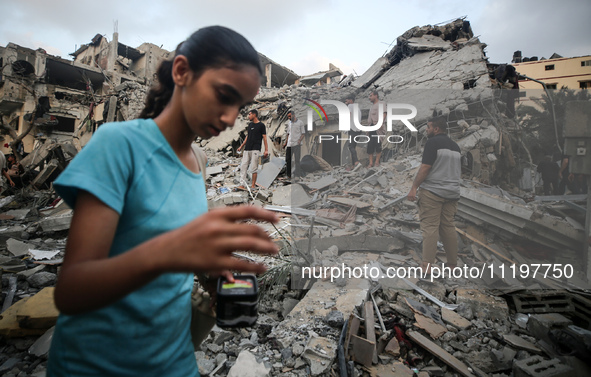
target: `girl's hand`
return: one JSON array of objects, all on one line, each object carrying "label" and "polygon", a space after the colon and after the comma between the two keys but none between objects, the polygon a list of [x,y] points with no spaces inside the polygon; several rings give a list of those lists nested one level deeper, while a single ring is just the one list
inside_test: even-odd
[{"label": "girl's hand", "polygon": [[168,244],[166,248],[169,252],[155,254],[156,269],[162,272],[177,271],[198,271],[228,275],[223,270],[235,270],[256,273],[263,273],[267,268],[262,263],[254,263],[234,257],[231,252],[240,250],[249,251],[261,254],[276,254],[278,249],[264,229],[256,225],[241,222],[250,219],[276,223],[278,219],[275,213],[252,206],[241,206],[212,210],[199,217],[188,224],[176,230],[167,233]]}]

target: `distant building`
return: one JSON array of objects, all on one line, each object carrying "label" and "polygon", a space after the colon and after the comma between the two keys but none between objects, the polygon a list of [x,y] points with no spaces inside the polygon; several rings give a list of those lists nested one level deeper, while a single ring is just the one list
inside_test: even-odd
[{"label": "distant building", "polygon": [[[514,61],[513,65],[519,74],[544,82],[548,89],[560,89],[564,87],[571,89],[584,89],[591,88],[591,55],[579,57],[565,58],[555,54],[549,59],[537,60],[537,58],[533,61],[529,58],[514,57]],[[520,89],[542,89],[540,84],[528,79],[520,78],[519,83]]]},{"label": "distant building", "polygon": [[314,74],[300,77],[295,83],[300,84],[307,86],[317,86],[327,84],[337,83],[341,80],[343,73],[340,69],[332,64],[329,64],[329,70],[325,71],[318,72]]}]

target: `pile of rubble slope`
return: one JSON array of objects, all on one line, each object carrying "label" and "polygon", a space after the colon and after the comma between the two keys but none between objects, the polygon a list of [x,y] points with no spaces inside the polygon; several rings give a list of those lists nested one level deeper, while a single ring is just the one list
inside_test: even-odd
[{"label": "pile of rubble slope", "polygon": [[[514,121],[506,116],[492,87],[482,49],[463,20],[445,26],[413,28],[399,38],[397,46],[360,77],[344,86],[307,87],[295,85],[261,90],[254,103],[270,137],[271,160],[262,166],[257,190],[239,190],[239,159],[235,152],[243,137],[247,121],[240,117],[235,126],[215,139],[198,142],[208,153],[207,188],[209,207],[243,204],[255,204],[280,213],[283,220],[275,226],[261,224],[282,247],[279,258],[265,258],[241,252],[241,257],[264,260],[271,268],[260,280],[265,293],[261,298],[256,326],[228,331],[216,327],[195,354],[203,376],[533,376],[588,376],[590,372],[591,300],[587,283],[577,274],[570,278],[512,277],[508,273],[510,265],[559,264],[578,265],[577,248],[585,233],[575,225],[579,215],[563,216],[566,210],[553,202],[529,201],[528,194],[510,185],[507,171],[515,162],[505,125]],[[0,320],[0,374],[8,376],[43,376],[53,324],[58,314],[51,299],[72,213],[51,190],[25,191],[0,199],[0,267],[2,271],[2,312]],[[348,148],[342,148],[339,164],[327,164],[317,138],[320,132],[337,132],[335,109],[327,106],[329,122],[314,121],[315,131],[306,134],[304,152],[314,156],[321,167],[292,182],[283,176],[284,152],[279,146],[284,133],[287,109],[295,109],[304,120],[303,98],[340,100],[354,92],[365,118],[370,106],[367,94],[376,87],[383,101],[413,103],[420,111],[413,123],[422,129],[414,136],[400,127],[393,131],[404,135],[406,142],[390,149],[379,168],[348,168]],[[420,164],[424,124],[433,112],[447,116],[451,137],[459,143],[466,160],[463,169],[464,180],[457,218],[460,266],[488,272],[476,278],[455,277],[443,279],[389,278],[382,276],[388,268],[414,268],[420,264],[421,236],[416,205],[404,199]],[[376,278],[328,279],[301,276],[306,265],[316,272],[342,264],[353,267],[369,266],[382,272]],[[59,153],[42,152],[59,150],[67,161],[76,153],[67,146],[49,143],[30,156],[31,164],[64,166]],[[120,90],[119,99],[132,97],[132,87]],[[446,263],[445,253],[439,252],[437,264]],[[571,197],[573,203],[584,201],[584,197]],[[510,193],[490,183],[513,189]],[[367,158],[359,147],[361,161]]]},{"label": "pile of rubble slope", "polygon": [[[215,329],[196,354],[203,375],[242,375],[230,370],[259,370],[259,375],[286,376],[330,375],[343,364],[354,375],[396,376],[403,375],[456,375],[537,376],[533,371],[541,369],[566,375],[585,375],[589,370],[575,348],[568,356],[557,345],[565,346],[550,332],[576,330],[584,340],[591,325],[590,299],[571,279],[528,279],[517,281],[496,275],[470,280],[461,278],[425,280],[379,278],[375,281],[362,279],[298,280],[299,270],[288,267],[293,281],[276,282],[261,301],[259,321],[255,327],[237,330]],[[221,198],[233,195],[232,203],[255,203],[284,214],[284,221],[268,230],[283,247],[281,259],[264,258],[268,265],[279,271],[286,262],[306,258],[315,267],[372,265],[384,270],[389,267],[417,267],[420,261],[420,235],[415,205],[404,200],[420,162],[419,154],[389,160],[376,169],[336,167],[329,171],[310,173],[294,184],[279,176],[268,189],[257,189],[251,192],[235,191],[238,159],[218,154],[210,158],[210,169],[220,169],[223,173],[208,176],[208,187],[214,188],[213,180],[224,184],[210,192],[210,203],[225,204]],[[3,313],[0,322],[0,333],[4,337],[0,370],[7,375],[29,375],[44,369],[48,335],[41,336],[54,324],[57,313],[51,301],[51,292],[63,253],[71,211],[58,202],[51,192],[40,191],[33,197],[6,197],[2,203],[4,229],[0,234],[6,245],[2,258]],[[478,267],[516,261],[520,263],[557,263],[552,254],[527,256],[522,245],[468,221],[457,223],[460,239],[460,266]],[[439,264],[445,262],[445,253],[438,253]],[[220,187],[230,188],[228,193],[220,193]],[[583,340],[570,344],[584,347]],[[463,190],[475,190],[467,183]],[[339,351],[345,363],[339,361]]]}]

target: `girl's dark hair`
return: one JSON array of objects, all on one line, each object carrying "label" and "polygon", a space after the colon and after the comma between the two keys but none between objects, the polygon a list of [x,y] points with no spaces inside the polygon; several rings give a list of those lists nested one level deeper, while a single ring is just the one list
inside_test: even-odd
[{"label": "girl's dark hair", "polygon": [[[224,67],[235,68],[246,65],[255,66],[261,76],[263,72],[259,60],[258,54],[251,44],[240,34],[228,28],[220,26],[212,26],[197,30],[185,41],[179,44],[175,52],[175,56],[182,55],[186,57],[192,70],[196,73],[197,77],[207,69]],[[173,59],[162,61],[157,71],[158,85],[150,89],[147,95],[145,106],[138,118],[154,118],[159,115],[169,102],[175,86],[172,76]]]}]

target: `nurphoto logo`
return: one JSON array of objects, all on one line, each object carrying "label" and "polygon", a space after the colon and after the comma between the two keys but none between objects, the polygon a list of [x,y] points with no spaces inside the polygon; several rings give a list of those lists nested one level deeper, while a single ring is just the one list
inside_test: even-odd
[{"label": "nurphoto logo", "polygon": [[[347,132],[351,130],[351,119],[353,119],[354,125],[357,129],[363,132],[371,132],[376,131],[381,128],[385,124],[387,132],[391,132],[394,121],[400,121],[412,132],[419,132],[410,121],[417,115],[417,110],[415,106],[409,104],[395,103],[388,103],[385,112],[383,103],[379,103],[378,108],[378,122],[374,125],[365,125],[361,124],[360,119],[359,107],[357,103],[353,103],[353,118],[348,106],[343,102],[332,100],[320,100],[320,103],[309,99],[305,99],[310,103],[304,103],[310,108],[307,113],[307,131],[313,131],[313,110],[317,113],[320,119],[326,122],[328,119],[326,112],[322,105],[333,105],[337,108],[339,119],[339,131]],[[389,143],[402,143],[403,137],[399,135],[393,135],[387,136],[374,133],[371,137],[377,137],[380,143],[384,137]],[[370,136],[366,135],[357,135],[354,140],[359,143],[366,143],[370,140]],[[320,135],[318,140],[333,140],[335,135]],[[402,114],[396,113],[396,110],[406,110],[410,113]],[[347,140],[351,143],[351,137],[347,138],[343,138],[337,137],[337,142],[341,140]],[[386,114],[386,119],[384,123],[384,111]],[[310,102],[318,107],[318,108],[313,107]]]},{"label": "nurphoto logo", "polygon": [[[412,132],[418,131],[410,122],[417,114],[417,110],[415,106],[409,104],[387,103],[387,112],[386,127],[387,131],[392,131],[392,125],[394,121],[400,121]],[[332,105],[336,106],[339,116],[339,131],[350,131],[351,127],[350,121],[351,117],[349,108],[346,104],[339,101],[329,100],[321,100],[320,103],[306,98],[306,100],[318,106],[322,113],[315,109],[309,104],[305,104],[315,110],[321,120],[324,113],[324,121],[328,120],[325,110],[321,105]],[[383,117],[384,109],[383,103],[379,103],[379,118],[377,124],[370,126],[362,125],[359,120],[359,107],[357,103],[353,103],[355,125],[359,130],[368,132],[378,130],[382,125],[384,121]],[[312,110],[308,110],[307,127],[307,131],[312,131],[313,127]],[[410,114],[396,114],[392,111],[399,109],[409,110]]]}]

